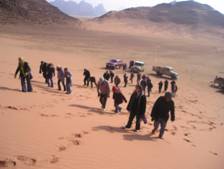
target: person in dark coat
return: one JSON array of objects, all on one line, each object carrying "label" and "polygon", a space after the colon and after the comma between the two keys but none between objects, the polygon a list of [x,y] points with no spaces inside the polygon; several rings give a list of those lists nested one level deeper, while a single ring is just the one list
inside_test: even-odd
[{"label": "person in dark coat", "polygon": [[85,69],[84,70],[83,74],[84,76],[84,81],[83,79],[84,83],[84,86],[87,86],[88,88],[89,84],[91,75],[89,70]]},{"label": "person in dark coat", "polygon": [[153,85],[150,78],[148,76],[146,79],[147,89],[148,93],[148,97],[150,97],[150,94],[152,90],[153,86]]},{"label": "person in dark coat", "polygon": [[172,95],[170,92],[166,92],[164,96],[160,96],[155,103],[152,109],[151,116],[153,122],[154,120],[154,129],[152,130],[152,134],[154,134],[159,127],[160,125],[160,131],[159,138],[162,138],[164,134],[165,129],[167,124],[167,122],[171,114],[171,121],[175,121],[175,105],[173,100],[172,99]]},{"label": "person in dark coat", "polygon": [[108,80],[110,79],[110,75],[109,71],[106,71],[103,75],[104,80],[105,79],[109,79]]},{"label": "person in dark coat", "polygon": [[141,86],[137,85],[135,90],[131,96],[130,100],[128,104],[127,109],[130,113],[128,122],[125,128],[131,128],[132,123],[135,117],[136,117],[136,122],[135,131],[140,130],[140,123],[143,118],[144,120],[146,108],[146,99],[145,95],[142,94],[142,90]]},{"label": "person in dark coat", "polygon": [[53,88],[54,87],[53,78],[55,75],[55,68],[53,64],[51,63],[47,65],[47,81],[48,87],[52,87]]},{"label": "person in dark coat", "polygon": [[163,85],[163,82],[161,80],[158,84],[159,88],[159,93],[161,93]]},{"label": "person in dark coat", "polygon": [[109,72],[110,76],[110,82],[113,83],[115,74],[114,73],[111,69]]},{"label": "person in dark coat", "polygon": [[58,80],[57,85],[58,83],[58,90],[61,90],[61,83],[65,92],[66,91],[65,80],[65,75],[62,67],[59,66],[56,68],[57,72],[57,76]]},{"label": "person in dark coat", "polygon": [[128,77],[126,72],[123,76],[124,82],[124,87],[127,87],[128,81]]},{"label": "person in dark coat", "polygon": [[120,86],[119,85],[121,82],[121,80],[119,76],[117,74],[114,79],[114,83],[116,86]]},{"label": "person in dark coat", "polygon": [[115,109],[115,113],[121,112],[121,108],[122,109],[119,105],[123,103],[124,102],[126,103],[127,101],[125,97],[122,93],[119,87],[117,86],[113,86],[112,90],[113,92],[113,96]]},{"label": "person in dark coat", "polygon": [[46,62],[42,61],[41,62],[39,70],[39,73],[42,74],[45,80],[46,85],[47,83],[47,66],[48,64]]},{"label": "person in dark coat", "polygon": [[165,80],[164,85],[164,91],[166,92],[168,90],[168,86],[169,84],[168,80]]},{"label": "person in dark coat", "polygon": [[97,88],[96,78],[93,76],[90,77],[90,84],[92,89],[93,87],[94,84]]}]

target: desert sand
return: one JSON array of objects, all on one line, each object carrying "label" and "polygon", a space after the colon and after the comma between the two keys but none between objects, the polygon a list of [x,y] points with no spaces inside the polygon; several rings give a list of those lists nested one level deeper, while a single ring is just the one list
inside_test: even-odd
[{"label": "desert sand", "polygon": [[[224,107],[223,103],[224,95],[214,89],[209,87],[209,83],[219,72],[223,71],[224,59],[223,37],[210,37],[187,33],[177,34],[163,32],[163,34],[147,31],[131,32],[132,28],[121,31],[116,26],[116,29],[110,29],[105,25],[93,25],[87,22],[79,29],[69,26],[36,26],[6,25],[0,27],[0,114],[0,160],[6,160],[11,164],[7,168],[29,169],[150,169],[223,169],[224,150],[223,146],[224,136]],[[105,62],[112,58],[120,58],[127,62],[132,59],[145,61],[145,73],[150,75],[154,86],[152,95],[147,101],[147,117],[150,123],[143,125],[140,132],[136,133],[131,130],[120,129],[127,122],[128,116],[125,103],[121,114],[113,113],[113,101],[110,97],[106,111],[101,111],[97,96],[96,89],[83,87],[82,77],[83,69],[87,67],[98,80],[104,71]],[[177,82],[179,89],[177,95],[174,99],[176,104],[176,122],[168,122],[167,131],[163,140],[148,136],[153,128],[150,119],[150,114],[153,103],[159,97],[157,84],[161,79],[151,75],[152,65],[169,65],[174,67],[178,72],[180,76]],[[70,96],[56,90],[56,83],[54,89],[50,89],[45,85],[42,76],[38,73],[40,60],[54,63],[55,66],[59,65],[69,68],[73,75],[73,92]],[[17,57],[22,57],[30,63],[33,75],[33,93],[20,93],[20,79],[14,79],[14,72],[17,67]],[[134,85],[130,85],[126,88],[121,88],[128,100],[134,89]],[[122,71],[115,72],[122,77]],[[14,164],[9,162],[14,160]],[[4,165],[0,163],[0,167]]]}]

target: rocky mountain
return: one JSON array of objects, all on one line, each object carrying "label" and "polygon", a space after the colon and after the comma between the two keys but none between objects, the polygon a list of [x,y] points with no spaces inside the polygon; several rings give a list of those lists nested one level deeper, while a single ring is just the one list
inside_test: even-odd
[{"label": "rocky mountain", "polygon": [[45,0],[0,0],[0,23],[8,23],[25,22],[29,22],[41,24],[60,23],[69,22],[79,22],[79,20],[68,16],[55,7],[50,4]]},{"label": "rocky mountain", "polygon": [[53,5],[58,8],[65,13],[71,16],[91,17],[93,17],[100,16],[106,13],[106,12],[103,5],[101,4],[98,5],[94,7],[94,6],[87,2],[83,1],[77,3],[74,1],[57,0],[50,2]]},{"label": "rocky mountain", "polygon": [[97,18],[98,21],[117,20],[123,21],[128,20],[143,20],[144,22],[165,23],[171,23],[181,25],[191,25],[189,26],[201,25],[224,27],[224,15],[211,7],[205,4],[201,4],[194,1],[181,1],[183,2],[178,2],[166,3],[160,4],[154,7],[143,7],[131,8],[116,12],[109,12],[102,16]]}]

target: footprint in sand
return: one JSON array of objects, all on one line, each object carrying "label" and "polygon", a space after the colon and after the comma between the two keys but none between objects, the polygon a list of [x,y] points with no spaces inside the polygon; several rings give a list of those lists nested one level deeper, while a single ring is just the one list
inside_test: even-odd
[{"label": "footprint in sand", "polygon": [[211,151],[208,152],[215,156],[218,156],[218,153]]},{"label": "footprint in sand", "polygon": [[177,134],[175,133],[177,132],[173,131],[172,130],[171,135],[175,136]]},{"label": "footprint in sand", "polygon": [[13,106],[7,106],[6,108],[13,110],[19,110],[17,107]]},{"label": "footprint in sand", "polygon": [[83,131],[83,135],[84,134],[86,135],[90,133],[87,131]]},{"label": "footprint in sand", "polygon": [[0,168],[3,167],[12,167],[16,166],[16,162],[10,159],[5,159],[7,160],[0,160]]},{"label": "footprint in sand", "polygon": [[62,137],[57,138],[60,140],[64,140],[66,138]]},{"label": "footprint in sand", "polygon": [[71,113],[66,113],[65,116],[65,118],[72,118],[73,114]]},{"label": "footprint in sand", "polygon": [[183,140],[189,143],[191,143],[191,140],[190,140],[186,138],[183,139]]},{"label": "footprint in sand", "polygon": [[60,152],[65,151],[67,148],[64,146],[59,146],[58,149]]},{"label": "footprint in sand", "polygon": [[75,133],[74,136],[76,138],[82,138],[82,134],[79,133]]},{"label": "footprint in sand", "polygon": [[57,163],[59,161],[59,157],[58,157],[54,155],[52,155],[50,160],[48,161],[52,164]]},{"label": "footprint in sand", "polygon": [[186,137],[190,136],[190,133],[184,133],[185,138]]},{"label": "footprint in sand", "polygon": [[194,144],[192,144],[192,147],[196,147],[196,145]]},{"label": "footprint in sand", "polygon": [[41,113],[40,116],[45,117],[58,117],[58,115],[54,114],[47,114]]},{"label": "footprint in sand", "polygon": [[37,160],[33,158],[28,157],[23,155],[19,155],[15,158],[17,158],[17,160],[22,162],[27,165],[31,165],[31,166],[36,164]]},{"label": "footprint in sand", "polygon": [[78,140],[74,139],[76,140],[71,140],[72,144],[77,146],[81,144],[80,140]]}]

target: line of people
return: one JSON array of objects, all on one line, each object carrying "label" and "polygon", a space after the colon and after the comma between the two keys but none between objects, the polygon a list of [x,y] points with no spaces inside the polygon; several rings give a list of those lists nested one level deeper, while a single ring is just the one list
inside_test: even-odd
[{"label": "line of people", "polygon": [[[97,88],[97,91],[102,108],[105,109],[107,101],[110,96],[110,88],[109,81],[114,84],[112,88],[115,112],[117,113],[121,112],[122,109],[120,105],[125,102],[127,104],[127,100],[121,90],[119,86],[121,84],[121,80],[119,76],[115,75],[113,71],[106,71],[96,84],[96,78],[90,75],[90,70],[84,69],[84,85],[93,87],[94,84]],[[135,129],[136,131],[140,130],[141,122],[147,123],[147,119],[145,115],[147,104],[146,89],[147,87],[147,96],[150,96],[151,91],[153,87],[151,80],[148,76],[137,73],[137,82],[136,87],[129,100],[127,108],[129,115],[128,121],[125,128],[131,128],[134,118],[136,118],[136,122]],[[173,121],[175,120],[175,105],[172,99],[173,95],[177,90],[177,86],[175,81],[171,81],[171,92],[167,92],[169,84],[169,80],[165,80],[164,87],[165,95],[158,98],[154,104],[152,108],[151,115],[151,120],[154,121],[154,127],[151,134],[153,135],[160,126],[160,131],[159,138],[163,137],[167,122],[168,122],[169,118]],[[33,78],[29,64],[20,57],[18,60],[18,65],[15,74],[15,78],[19,72],[19,75],[21,81],[22,91],[25,92],[32,92],[32,88],[31,79]],[[58,90],[64,90],[67,94],[71,94],[72,78],[71,80],[72,75],[67,68],[62,68],[61,66],[57,66],[56,68],[58,83],[57,81]],[[39,73],[43,75],[46,84],[50,87],[54,87],[53,78],[55,75],[55,68],[53,64],[41,61]],[[128,83],[128,77],[127,73],[124,73],[124,87],[126,87]],[[159,83],[159,93],[162,92],[163,83],[161,80]],[[135,76],[131,74],[132,81]],[[131,84],[132,82],[130,78]]]},{"label": "line of people", "polygon": [[[159,82],[158,85],[158,90],[160,94],[163,90],[163,85],[164,87],[164,92],[166,92],[168,90],[169,86],[169,81],[167,80],[163,81],[165,82],[161,81]],[[175,97],[176,94],[178,89],[176,82],[173,80],[170,82],[171,88],[171,92],[173,97]]]},{"label": "line of people", "polygon": [[[17,77],[17,74],[19,74],[19,76],[21,83],[21,88],[22,92],[33,92],[32,83],[33,76],[32,75],[30,66],[27,61],[26,61],[22,58],[18,58],[18,65],[14,76]],[[61,83],[65,92],[66,91],[67,94],[69,94],[73,91],[71,91],[72,83],[72,76],[67,67],[63,69],[62,67],[58,66],[56,69],[57,70],[57,74],[58,82],[57,81],[58,86],[58,90],[61,90]],[[42,74],[45,80],[45,82],[48,86],[53,88],[54,87],[53,78],[55,76],[55,68],[53,64],[44,62],[45,61],[41,61],[40,67],[39,69],[39,73]]]},{"label": "line of people", "polygon": [[[58,90],[62,91],[62,87],[64,88],[63,89],[66,93],[67,94],[71,94],[72,90],[72,75],[68,69],[69,68],[64,68],[64,70],[61,66],[57,66],[56,68],[57,74],[57,80]],[[43,75],[43,77],[45,80],[45,82],[48,86],[49,87],[53,88],[54,86],[53,78],[56,76],[55,69],[54,65],[52,63],[48,63],[43,61],[41,61],[39,71],[39,73]],[[61,84],[62,86],[61,88]]]}]

